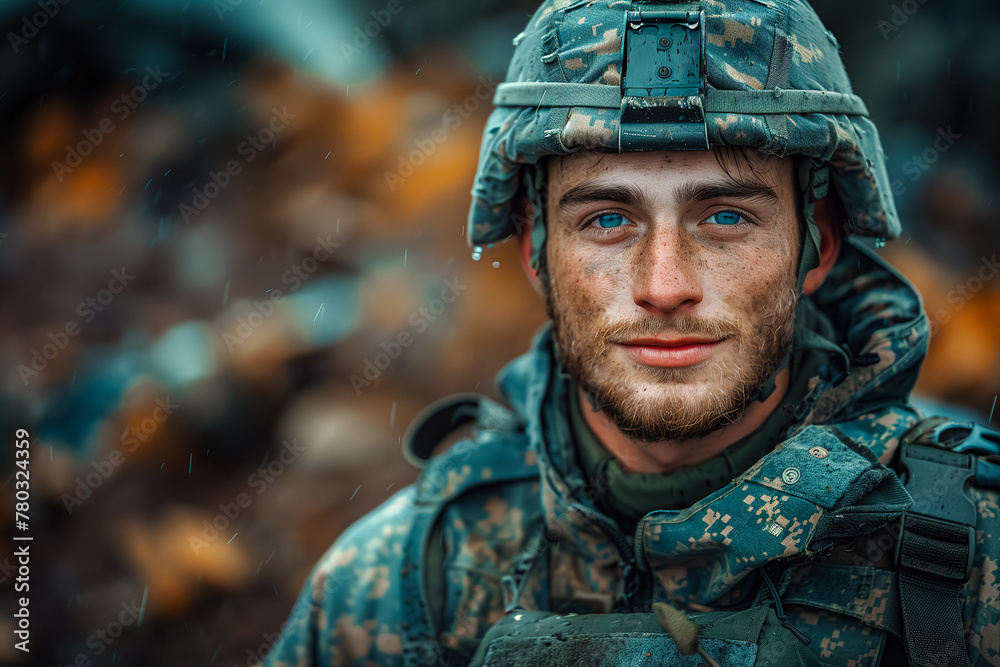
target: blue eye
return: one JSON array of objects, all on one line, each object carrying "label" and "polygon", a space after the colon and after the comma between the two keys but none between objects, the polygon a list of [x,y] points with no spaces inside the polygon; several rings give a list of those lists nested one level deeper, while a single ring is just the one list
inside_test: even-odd
[{"label": "blue eye", "polygon": [[593,221],[597,223],[603,228],[615,228],[628,223],[627,220],[623,215],[612,213],[601,215]]},{"label": "blue eye", "polygon": [[729,211],[721,211],[709,217],[707,221],[726,226],[730,226],[738,224],[745,219],[735,212]]}]

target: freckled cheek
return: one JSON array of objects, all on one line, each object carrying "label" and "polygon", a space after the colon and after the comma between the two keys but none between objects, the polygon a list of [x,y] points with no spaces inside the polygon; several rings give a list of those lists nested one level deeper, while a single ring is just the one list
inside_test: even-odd
[{"label": "freckled cheek", "polygon": [[791,260],[786,256],[784,248],[771,247],[764,245],[746,247],[744,252],[736,253],[727,253],[721,256],[706,258],[700,261],[698,269],[702,286],[706,293],[714,293],[731,305],[744,304],[747,310],[752,309],[762,296],[762,292],[773,288],[788,270],[787,265]]},{"label": "freckled cheek", "polygon": [[589,311],[597,312],[609,302],[613,295],[622,289],[620,283],[623,274],[627,274],[620,263],[621,257],[598,258],[588,253],[567,253],[553,258],[554,268],[559,272],[554,278],[559,285],[562,298],[575,303],[583,303]]}]

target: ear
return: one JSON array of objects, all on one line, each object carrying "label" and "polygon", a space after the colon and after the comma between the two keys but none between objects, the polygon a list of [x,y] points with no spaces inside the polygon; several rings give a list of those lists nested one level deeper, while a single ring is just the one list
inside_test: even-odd
[{"label": "ear", "polygon": [[814,210],[814,218],[820,233],[820,258],[819,265],[807,273],[803,285],[803,294],[811,294],[820,288],[834,265],[839,253],[841,241],[838,208],[832,198],[831,194],[816,203]]},{"label": "ear", "polygon": [[[541,282],[538,277],[538,270],[531,267],[532,245],[532,224],[530,220],[527,220],[518,231],[517,235],[518,251],[519,258],[523,269],[529,281],[534,289],[540,296],[544,297],[544,291]],[[524,201],[522,204],[522,210],[527,210],[528,202]]]}]

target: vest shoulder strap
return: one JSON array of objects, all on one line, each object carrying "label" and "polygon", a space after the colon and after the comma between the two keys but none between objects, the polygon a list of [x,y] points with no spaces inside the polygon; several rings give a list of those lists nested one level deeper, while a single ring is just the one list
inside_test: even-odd
[{"label": "vest shoulder strap", "polygon": [[973,569],[978,512],[968,490],[971,485],[997,488],[1000,484],[1000,467],[996,462],[1000,449],[1000,433],[972,423],[959,423],[939,417],[922,420],[903,435],[894,465],[914,503],[903,516],[895,555],[906,652],[912,667],[939,665],[950,667],[969,667],[969,662],[964,634],[960,594]]},{"label": "vest shoulder strap", "polygon": [[[404,456],[422,471],[417,483],[417,496],[422,503],[445,503],[475,486],[535,478],[539,476],[536,453],[531,447],[523,421],[515,412],[484,396],[476,394],[457,394],[432,404],[416,417],[408,428],[403,440]],[[458,429],[470,426],[471,431],[444,451],[436,454],[434,449]]]},{"label": "vest shoulder strap", "polygon": [[474,393],[460,393],[445,397],[429,405],[417,415],[408,427],[402,440],[404,457],[417,468],[425,468],[428,462],[434,455],[435,448],[448,436],[464,426],[472,424],[477,428],[509,433],[515,432],[524,426],[522,421],[516,413],[483,395]]},{"label": "vest shoulder strap", "polygon": [[[530,480],[538,477],[535,452],[531,449],[524,422],[514,411],[480,394],[465,393],[449,396],[428,406],[410,424],[402,441],[405,458],[422,470],[416,485],[415,501],[422,521],[419,530],[413,530],[407,541],[412,573],[406,580],[410,596],[422,601],[421,610],[409,623],[422,627],[425,637],[437,637],[443,628],[445,580],[442,571],[444,560],[441,539],[441,517],[450,504],[467,491],[482,485]],[[468,638],[459,638],[459,647],[449,647],[436,643],[438,651],[437,660],[446,664],[465,664],[478,645],[478,641]],[[464,436],[442,452],[434,453],[443,442],[458,435]]]}]

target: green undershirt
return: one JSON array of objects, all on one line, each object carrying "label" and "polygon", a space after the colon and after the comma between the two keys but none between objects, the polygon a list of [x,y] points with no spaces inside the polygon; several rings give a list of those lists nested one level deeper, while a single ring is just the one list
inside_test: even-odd
[{"label": "green undershirt", "polygon": [[832,322],[808,297],[803,297],[798,307],[789,364],[790,378],[789,386],[782,400],[756,431],[742,438],[714,457],[697,464],[680,468],[668,473],[623,473],[619,463],[600,441],[584,419],[576,383],[571,381],[569,397],[572,433],[576,441],[580,464],[588,481],[606,480],[606,490],[598,497],[598,506],[621,522],[633,525],[652,510],[681,510],[723,487],[744,472],[774,448],[781,440],[785,429],[794,422],[793,407],[807,395],[809,382],[832,355],[844,353],[831,342],[835,337]]}]

